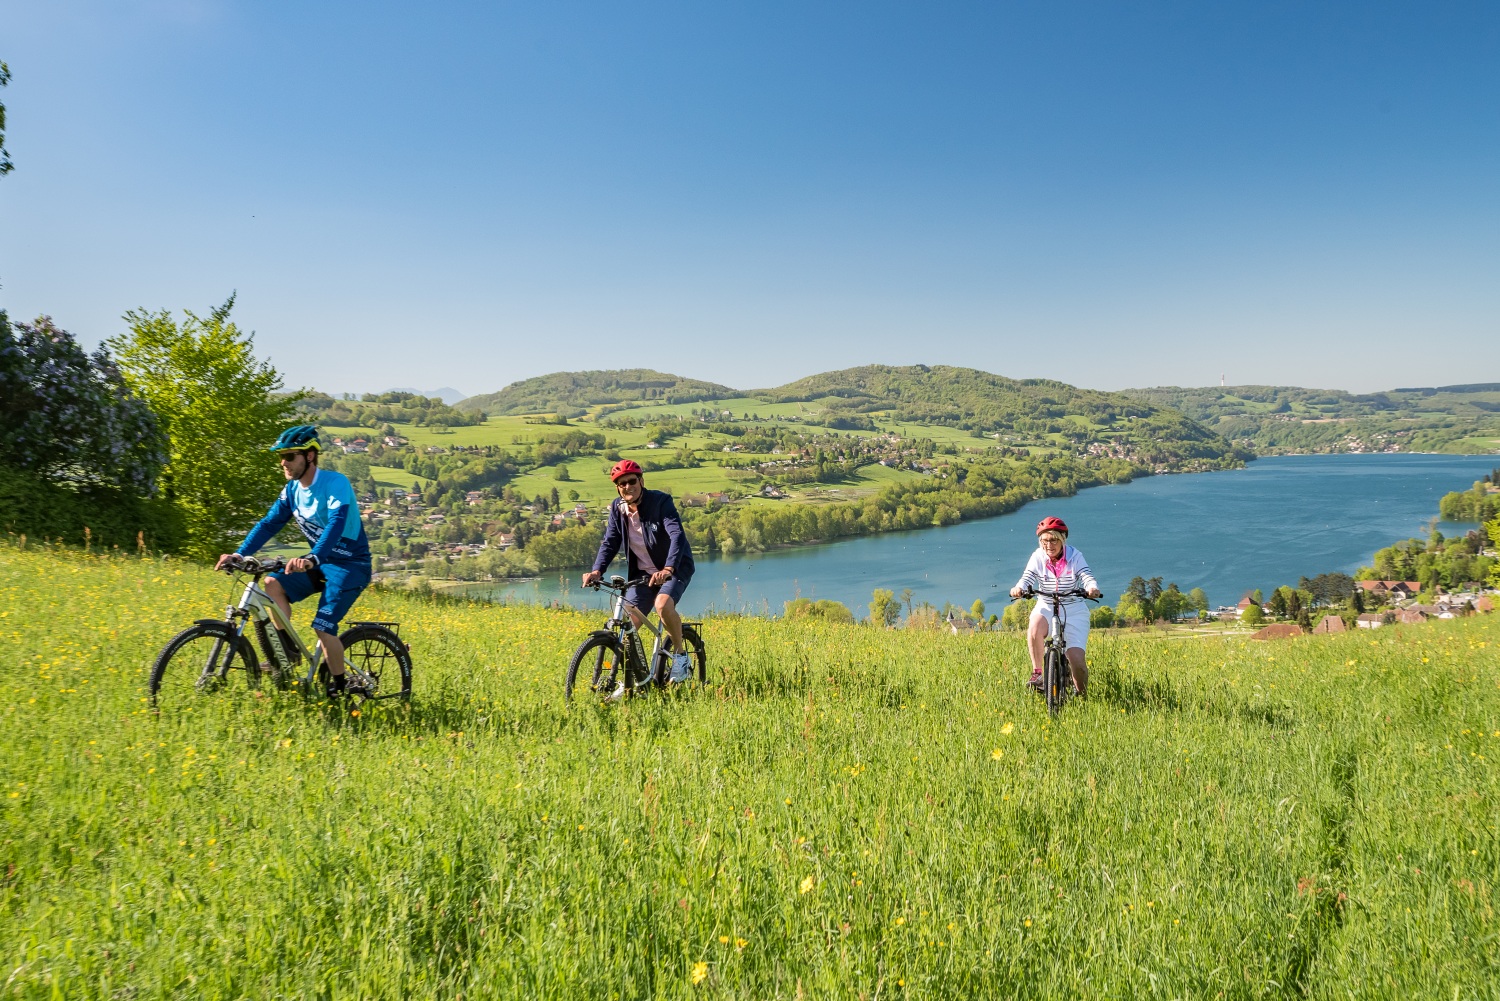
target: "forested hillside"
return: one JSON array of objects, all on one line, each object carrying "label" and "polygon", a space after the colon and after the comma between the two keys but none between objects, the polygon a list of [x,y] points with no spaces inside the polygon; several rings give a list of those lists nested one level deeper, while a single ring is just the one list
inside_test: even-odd
[{"label": "forested hillside", "polygon": [[603,371],[561,372],[519,381],[497,392],[467,398],[455,406],[462,411],[483,411],[496,415],[559,413],[565,416],[575,416],[594,406],[627,402],[686,403],[736,395],[736,391],[724,386],[646,369]]},{"label": "forested hillside", "polygon": [[1164,387],[1125,390],[1126,394],[1160,406],[1174,408],[1226,438],[1262,454],[1294,452],[1375,451],[1391,450],[1412,451],[1485,452],[1500,448],[1500,384],[1487,383],[1428,388],[1404,388],[1378,393],[1358,395],[1336,390],[1284,386]]}]

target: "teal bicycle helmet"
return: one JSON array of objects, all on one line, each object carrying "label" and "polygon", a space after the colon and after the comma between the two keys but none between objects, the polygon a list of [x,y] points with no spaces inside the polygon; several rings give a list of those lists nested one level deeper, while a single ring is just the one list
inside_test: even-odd
[{"label": "teal bicycle helmet", "polygon": [[300,450],[307,449],[320,450],[320,442],[316,426],[307,424],[287,428],[268,449],[272,453],[293,450]]}]

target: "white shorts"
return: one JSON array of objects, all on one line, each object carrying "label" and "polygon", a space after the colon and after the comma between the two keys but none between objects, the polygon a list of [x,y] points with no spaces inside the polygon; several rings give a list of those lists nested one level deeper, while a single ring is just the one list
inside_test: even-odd
[{"label": "white shorts", "polygon": [[[1064,605],[1062,609],[1063,636],[1066,647],[1071,648],[1086,649],[1090,626],[1090,607],[1081,600],[1070,605]],[[1041,619],[1047,622],[1050,631],[1052,612],[1050,601],[1044,606],[1040,602],[1032,611],[1031,620]]]}]

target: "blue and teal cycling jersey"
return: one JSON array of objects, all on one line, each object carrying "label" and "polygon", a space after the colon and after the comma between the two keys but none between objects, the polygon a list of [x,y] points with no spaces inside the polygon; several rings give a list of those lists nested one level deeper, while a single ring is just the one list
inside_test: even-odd
[{"label": "blue and teal cycling jersey", "polygon": [[253,555],[293,518],[313,549],[308,555],[318,564],[329,563],[347,566],[369,566],[372,558],[351,482],[341,473],[319,468],[310,487],[297,480],[289,481],[266,515],[250,532],[237,551],[242,556]]}]

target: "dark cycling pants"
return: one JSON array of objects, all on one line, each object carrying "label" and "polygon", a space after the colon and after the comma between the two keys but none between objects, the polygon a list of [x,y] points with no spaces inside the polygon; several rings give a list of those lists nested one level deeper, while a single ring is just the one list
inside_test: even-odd
[{"label": "dark cycling pants", "polygon": [[659,588],[653,588],[647,585],[634,585],[628,589],[625,595],[626,602],[645,614],[649,614],[654,608],[656,599],[659,594],[666,594],[672,598],[675,603],[679,603],[691,580],[691,575],[680,576],[675,575]]}]

